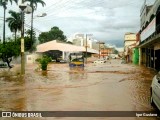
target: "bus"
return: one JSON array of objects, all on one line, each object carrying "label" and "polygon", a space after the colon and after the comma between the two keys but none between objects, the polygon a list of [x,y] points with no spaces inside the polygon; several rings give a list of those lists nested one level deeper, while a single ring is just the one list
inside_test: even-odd
[{"label": "bus", "polygon": [[70,53],[69,58],[69,66],[72,67],[78,66],[83,67],[84,67],[84,57],[83,53],[79,52],[80,53]]}]

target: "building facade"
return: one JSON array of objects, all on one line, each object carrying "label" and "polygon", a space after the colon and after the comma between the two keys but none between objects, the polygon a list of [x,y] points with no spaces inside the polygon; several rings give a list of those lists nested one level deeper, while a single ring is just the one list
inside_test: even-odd
[{"label": "building facade", "polygon": [[136,45],[137,39],[137,35],[134,33],[126,33],[124,37],[124,53],[126,62],[132,62],[132,47],[133,49]]},{"label": "building facade", "polygon": [[139,64],[143,64],[147,67],[153,68],[159,70],[160,70],[160,36],[160,0],[156,0],[154,4],[152,6],[148,6],[144,4],[141,10],[141,23],[140,36],[141,42],[140,40],[139,50],[140,58],[139,60]]}]

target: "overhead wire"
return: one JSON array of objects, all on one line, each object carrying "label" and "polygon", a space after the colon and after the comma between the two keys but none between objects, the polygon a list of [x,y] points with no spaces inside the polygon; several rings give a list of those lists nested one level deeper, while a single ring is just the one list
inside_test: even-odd
[{"label": "overhead wire", "polygon": [[[45,22],[53,21],[59,19],[67,19],[65,18],[60,18],[57,16],[56,15],[61,13],[65,14],[71,12],[71,11],[73,6],[72,5],[73,2],[75,2],[77,6],[76,5],[77,9],[84,8],[84,7],[84,6],[80,4],[81,2],[87,6],[85,6],[86,8],[90,8],[95,6],[99,6],[97,5],[102,6],[100,5],[104,6],[104,1],[95,1],[97,2],[93,1],[95,2],[91,1],[87,1],[83,0],[77,2],[77,3],[73,0],[62,0],[57,2],[56,2],[52,4],[48,7],[44,9],[44,12],[47,12],[47,16],[41,19],[35,19],[35,21],[44,21],[42,22],[46,21]],[[110,7],[108,5],[108,8],[112,9],[125,7],[125,6],[129,5],[133,5],[137,3],[138,2],[131,2],[120,6]],[[87,15],[90,15],[95,13],[93,12],[89,12],[91,13],[87,13]],[[84,24],[79,22],[79,24],[83,25]],[[72,6],[72,7],[71,7],[69,6]],[[84,14],[86,14],[85,12]],[[50,19],[47,19],[48,18]]]},{"label": "overhead wire", "polygon": [[[69,9],[65,9],[61,10],[60,9],[58,13],[56,12],[52,12],[52,14],[47,14],[47,17],[44,18],[44,20],[47,20],[48,21],[46,18],[54,16],[54,18],[54,19],[51,18],[50,20],[58,19],[57,18],[59,17],[55,18],[56,16],[54,15],[56,15],[61,12],[67,13],[71,8]],[[112,9],[116,8],[120,8],[127,5],[131,5],[135,4],[135,2],[133,3],[127,4],[122,6],[112,7]],[[103,5],[105,3],[99,2],[99,3],[95,5]],[[93,2],[92,4],[87,7],[93,7],[94,6]],[[92,14],[94,13],[90,13],[88,14],[87,12],[87,15]],[[85,13],[84,12],[84,14],[85,14]],[[43,19],[42,19],[42,20],[43,20]]]},{"label": "overhead wire", "polygon": [[[42,31],[34,27],[33,28],[34,30],[40,33],[42,33]],[[31,26],[27,24],[24,24],[26,27],[31,28]]]},{"label": "overhead wire", "polygon": [[[59,18],[59,17],[55,15],[62,13],[63,11],[63,14],[70,12],[71,8],[72,9],[70,6],[69,10],[67,5],[69,5],[69,3],[67,4],[59,6],[60,10],[59,9],[57,13],[57,11],[53,11],[52,13],[47,15],[47,18],[49,17],[50,19],[46,19],[46,17],[45,17],[40,20],[37,21],[46,21],[47,22],[59,19],[63,20],[61,19],[66,19],[70,17],[63,18]],[[86,8],[90,8],[98,5],[104,5],[104,0],[103,2],[101,1],[95,2],[97,3],[93,2],[90,2],[90,3],[86,1],[83,2],[87,4],[89,3],[88,7],[87,5]],[[131,2],[120,6],[111,7],[107,7],[111,9],[126,7],[124,6],[133,5],[137,3],[135,2]],[[83,6],[81,5],[78,6],[77,4],[77,8],[83,8]],[[93,12],[91,13],[87,13],[87,15],[94,14]],[[83,23],[80,22],[78,24],[80,24],[82,27]],[[87,27],[86,25],[85,29]],[[64,6],[63,8],[61,7]],[[53,17],[55,18],[50,18]],[[67,1],[65,2],[67,3]],[[85,12],[84,14],[86,14]],[[75,24],[77,25],[77,23]],[[58,6],[57,7],[58,9]]]}]

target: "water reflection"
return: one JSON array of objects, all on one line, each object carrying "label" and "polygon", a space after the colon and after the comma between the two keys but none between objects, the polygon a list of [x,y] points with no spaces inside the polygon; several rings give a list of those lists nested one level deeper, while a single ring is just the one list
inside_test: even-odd
[{"label": "water reflection", "polygon": [[0,110],[4,111],[15,110],[19,111],[26,110],[26,98],[27,96],[25,94],[25,84],[24,77],[20,76],[15,76],[17,77],[13,76],[15,77],[9,76],[11,77],[5,77],[2,79],[1,77],[0,92]]},{"label": "water reflection", "polygon": [[47,76],[47,72],[48,74],[47,70],[45,71],[41,71],[42,76]]},{"label": "water reflection", "polygon": [[[143,110],[141,111],[153,110],[149,103],[149,91],[151,80],[154,75],[154,73],[148,69],[130,65],[117,63],[112,62],[112,64],[106,64],[100,65],[88,64],[85,68],[81,67],[68,68],[68,65],[50,65],[50,71],[37,72],[31,69],[31,66],[29,69],[27,68],[25,77],[4,77],[0,78],[0,110],[15,110],[20,111],[24,110],[33,111],[39,111],[74,110],[83,110],[81,111],[90,110],[106,111],[127,110]],[[155,120],[155,118],[151,119]]]},{"label": "water reflection", "polygon": [[73,81],[78,81],[82,80],[87,79],[87,74],[84,68],[85,67],[70,67],[69,74],[69,80],[75,82]]}]

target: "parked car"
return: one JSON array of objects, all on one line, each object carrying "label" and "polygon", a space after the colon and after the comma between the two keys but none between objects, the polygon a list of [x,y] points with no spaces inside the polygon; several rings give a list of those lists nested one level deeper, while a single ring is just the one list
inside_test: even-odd
[{"label": "parked car", "polygon": [[60,60],[60,63],[67,63],[67,60]]},{"label": "parked car", "polygon": [[7,68],[8,67],[7,63],[3,62],[4,63],[0,63],[0,68]]},{"label": "parked car", "polygon": [[150,89],[151,93],[150,100],[151,105],[155,105],[160,111],[160,70],[157,75],[155,75],[152,81],[151,88]]},{"label": "parked car", "polygon": [[94,63],[105,63],[107,61],[103,59],[99,59],[93,62]]}]

